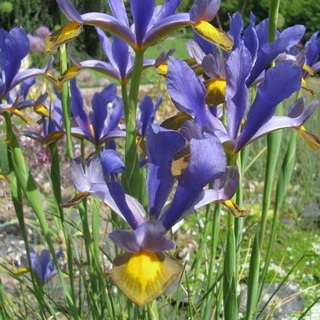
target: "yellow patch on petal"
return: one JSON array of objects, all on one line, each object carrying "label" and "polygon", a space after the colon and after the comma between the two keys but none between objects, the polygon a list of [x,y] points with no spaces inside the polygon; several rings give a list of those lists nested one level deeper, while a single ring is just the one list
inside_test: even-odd
[{"label": "yellow patch on petal", "polygon": [[58,82],[60,86],[65,82],[70,80],[71,79],[75,78],[79,73],[81,69],[79,66],[73,66],[69,68],[60,76],[62,77],[59,77]]},{"label": "yellow patch on petal", "polygon": [[320,147],[320,138],[314,134],[307,131],[306,130],[303,126],[300,127],[295,129],[297,130],[299,135],[304,139],[311,149],[316,150],[318,150]]},{"label": "yellow patch on petal", "polygon": [[4,111],[8,111],[16,115],[20,118],[25,122],[28,124],[31,124],[32,122],[30,118],[22,113],[21,111],[16,108],[10,107],[12,108],[7,108],[2,110]]},{"label": "yellow patch on petal", "polygon": [[222,204],[228,208],[235,217],[242,217],[246,216],[244,210],[240,210],[240,208],[231,200],[227,200],[222,202]]},{"label": "yellow patch on petal", "polygon": [[54,50],[56,49],[63,44],[68,42],[72,40],[78,36],[81,33],[82,29],[82,24],[76,21],[71,21],[65,26],[52,33],[46,38],[45,43],[45,50],[49,52]]},{"label": "yellow patch on petal", "polygon": [[313,95],[315,94],[313,90],[309,87],[305,79],[303,78],[302,77],[301,83],[301,87],[309,92]]},{"label": "yellow patch on petal", "polygon": [[33,107],[35,112],[38,113],[38,114],[46,117],[50,117],[50,113],[49,111],[44,105],[38,104]]},{"label": "yellow patch on petal", "polygon": [[314,71],[313,70],[309,65],[305,64],[302,66],[302,68],[303,70],[308,72],[309,74],[313,76],[314,75]]},{"label": "yellow patch on petal", "polygon": [[228,34],[221,30],[216,28],[208,22],[206,21],[199,21],[199,22],[193,25],[193,29],[201,36],[207,40],[221,47],[222,49],[227,50],[231,50],[234,44],[233,40]]},{"label": "yellow patch on petal", "polygon": [[226,84],[226,80],[221,78],[216,78],[216,79],[205,82],[205,86],[207,90],[206,97],[206,103],[211,106],[215,106],[217,105],[225,102]]},{"label": "yellow patch on petal", "polygon": [[171,167],[171,172],[174,177],[177,178],[184,172],[188,165],[190,160],[190,153],[185,154],[181,153],[183,154],[178,153],[178,155],[173,161]]},{"label": "yellow patch on petal", "polygon": [[176,130],[180,129],[185,122],[192,119],[192,117],[186,113],[180,112],[180,113],[167,119],[161,123],[161,127],[168,129]]},{"label": "yellow patch on petal", "polygon": [[60,206],[66,208],[66,207],[70,207],[80,203],[81,201],[91,195],[91,193],[89,192],[79,192],[81,193],[77,193],[74,198],[66,202],[61,204]]},{"label": "yellow patch on petal", "polygon": [[160,75],[166,76],[167,74],[168,68],[167,64],[163,64],[165,63],[158,65],[156,68],[157,73]]},{"label": "yellow patch on petal", "polygon": [[175,259],[166,253],[162,252],[148,252],[143,250],[132,254],[127,253],[116,258],[114,262],[116,264],[110,273],[110,277],[115,284],[129,299],[138,305],[142,306],[158,297],[166,291],[180,275],[182,268],[181,264]]},{"label": "yellow patch on petal", "polygon": [[48,146],[53,143],[57,141],[64,136],[64,132],[60,131],[57,131],[53,132],[46,136],[44,140],[44,144],[47,146]]},{"label": "yellow patch on petal", "polygon": [[13,272],[15,275],[19,276],[28,272],[29,272],[29,269],[25,267],[24,267],[22,268],[21,268]]}]

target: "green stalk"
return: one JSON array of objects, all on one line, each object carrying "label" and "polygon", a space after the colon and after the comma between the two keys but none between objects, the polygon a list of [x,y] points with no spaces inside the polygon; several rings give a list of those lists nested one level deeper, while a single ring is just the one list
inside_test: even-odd
[{"label": "green stalk", "polygon": [[261,220],[260,225],[259,240],[259,244],[261,250],[262,248],[264,240],[267,222],[267,218],[268,212],[270,205],[273,183],[275,172],[275,168],[278,161],[279,154],[282,138],[282,131],[277,131],[269,134],[267,138],[267,157],[265,175],[263,195],[262,206]]},{"label": "green stalk", "polygon": [[[237,284],[238,280],[238,264],[239,258],[237,255],[238,239],[239,237],[239,242],[241,237],[240,233],[242,229],[241,224],[242,226],[243,222],[236,222],[234,215],[230,212],[228,212],[227,236],[227,240],[226,249],[224,260],[223,285],[224,315],[226,320],[237,320],[238,318]],[[240,178],[239,187],[241,184],[241,158],[239,153],[237,156],[237,160],[240,164],[239,166],[240,174]],[[233,165],[236,160],[235,156],[228,159],[228,164]],[[242,205],[242,199],[240,198],[239,200]],[[243,192],[240,192],[241,197]],[[241,230],[238,229],[241,227]]]},{"label": "green stalk", "polygon": [[276,38],[277,29],[278,13],[279,15],[280,0],[270,0],[269,14],[268,37],[269,42],[271,42],[275,40]]},{"label": "green stalk", "polygon": [[[216,203],[214,210],[213,219],[211,229],[211,239],[210,250],[211,248],[210,257],[208,275],[207,281],[206,282],[207,284],[205,288],[208,294],[205,301],[202,315],[201,319],[210,319],[212,310],[213,309],[214,301],[218,297],[214,294],[219,290],[212,286],[214,270],[216,266],[216,254],[219,237],[220,225],[221,207],[221,203]],[[212,205],[208,205],[207,209],[211,215]],[[202,241],[206,241],[206,235]]]},{"label": "green stalk", "polygon": [[[278,215],[286,194],[287,188],[291,178],[294,169],[296,146],[296,137],[297,133],[293,130],[291,133],[287,151],[284,158],[280,174],[277,185],[276,195],[275,202],[274,213],[271,230],[271,234],[268,247],[267,254],[265,259],[265,263],[262,275],[262,280],[264,281],[267,275],[268,270],[272,255],[275,241],[278,221]],[[262,288],[259,289],[262,290]]]},{"label": "green stalk", "polygon": [[[267,158],[267,164],[265,174],[265,184],[263,196],[262,213],[261,223],[260,225],[259,242],[260,250],[264,241],[267,219],[267,212],[269,208],[271,196],[273,180],[274,175],[275,171],[275,167],[278,159],[282,136],[282,131],[277,131],[269,134],[267,140],[268,138],[267,147],[268,145]],[[269,13],[268,38],[269,42],[274,41],[276,37],[278,16],[280,4],[280,0],[270,0]],[[282,111],[282,107],[280,111],[278,106],[278,112]]]},{"label": "green stalk", "polygon": [[255,235],[254,242],[251,255],[249,272],[248,283],[247,307],[246,316],[245,320],[251,320],[255,319],[256,310],[257,306],[258,298],[259,277],[260,261],[260,253],[258,231]]},{"label": "green stalk", "polygon": [[237,288],[237,281],[236,277],[237,273],[236,256],[236,243],[234,226],[235,222],[235,217],[230,213],[228,213],[228,220],[227,243],[224,264],[223,289],[224,311],[224,316],[226,320],[238,320],[238,313]]},{"label": "green stalk", "polygon": [[[68,83],[66,82],[62,84],[61,100],[62,106],[63,121],[66,134],[66,139],[67,153],[70,160],[74,159],[73,158],[73,148],[71,132],[71,113],[70,109],[69,90]],[[67,70],[68,66],[68,58],[67,53],[66,46],[65,44],[60,47],[60,74],[63,74]],[[69,22],[61,12],[61,24],[63,25]]]},{"label": "green stalk", "polygon": [[58,230],[62,230],[65,242],[66,247],[67,261],[68,269],[70,280],[71,294],[73,298],[73,301],[75,301],[74,276],[73,259],[72,249],[70,239],[67,231],[65,227],[65,220],[63,208],[61,206],[62,201],[61,186],[60,162],[57,143],[52,143],[49,147],[51,158],[51,170],[50,174],[52,185],[54,197],[56,201],[56,204],[59,215],[59,221],[56,220]]},{"label": "green stalk", "polygon": [[64,275],[60,269],[55,253],[55,249],[51,240],[51,232],[47,222],[44,210],[42,204],[42,200],[35,182],[25,161],[20,147],[12,128],[10,116],[8,113],[6,116],[6,123],[8,136],[8,140],[10,144],[11,155],[10,155],[14,171],[17,179],[17,183],[19,184],[31,207],[36,215],[50,251],[53,260],[59,275],[70,311],[74,318],[75,319],[79,319],[75,305],[65,281]]},{"label": "green stalk", "polygon": [[125,152],[125,159],[126,169],[122,176],[122,181],[125,188],[126,192],[142,202],[143,205],[145,203],[143,191],[143,180],[140,171],[136,140],[136,112],[138,100],[139,87],[143,68],[143,59],[144,51],[137,51],[136,53],[130,87],[129,96],[127,101],[127,92],[124,83],[122,86],[122,96],[124,100],[124,107],[126,127]]}]

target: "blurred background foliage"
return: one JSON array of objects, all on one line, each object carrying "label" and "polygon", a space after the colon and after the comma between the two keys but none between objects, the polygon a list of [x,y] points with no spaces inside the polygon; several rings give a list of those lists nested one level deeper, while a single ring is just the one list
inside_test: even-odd
[{"label": "blurred background foliage", "polygon": [[[60,12],[57,4],[55,0],[2,0],[0,4],[0,27],[8,30],[17,25],[23,26],[29,34],[34,34],[35,30],[41,26],[46,26],[52,31],[60,27]],[[280,5],[279,26],[280,30],[286,27],[296,24],[303,24],[308,28],[304,40],[305,41],[316,31],[320,29],[320,1],[310,0],[282,0]],[[222,0],[220,10],[217,17],[219,25],[226,31],[229,25],[229,15],[237,11],[242,13],[244,20],[247,25],[251,11],[255,14],[258,22],[266,18],[268,14],[269,0]],[[82,34],[73,45],[75,50],[84,56],[77,56],[81,59],[89,56],[99,58],[103,57],[96,33],[93,28],[85,28]],[[93,0],[89,1],[79,0],[71,0],[80,13],[96,11],[110,12],[108,7],[107,0]],[[179,7],[179,11],[188,11],[195,0],[183,0]],[[162,4],[165,0],[156,0],[156,4]],[[125,0],[127,8],[131,0]]]}]

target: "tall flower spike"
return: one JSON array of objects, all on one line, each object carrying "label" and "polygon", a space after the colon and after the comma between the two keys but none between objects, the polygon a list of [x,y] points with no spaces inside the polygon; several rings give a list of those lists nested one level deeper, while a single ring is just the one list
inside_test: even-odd
[{"label": "tall flower spike", "polygon": [[80,15],[69,0],[57,0],[59,7],[71,22],[67,25],[47,38],[46,43],[46,50],[51,51],[58,47],[62,44],[73,39],[77,36],[82,25],[92,25],[103,29],[120,38],[130,45],[134,50],[143,51],[175,30],[189,26],[192,26],[197,33],[227,50],[232,48],[233,42],[231,38],[224,32],[215,28],[209,23],[215,16],[220,6],[220,0],[197,0],[192,7],[190,13],[175,13],[176,9],[182,0],[166,0],[159,10],[155,10],[155,1],[130,0],[130,2],[134,25],[130,28],[123,1],[121,0],[108,0],[113,16],[101,13],[88,13]]}]

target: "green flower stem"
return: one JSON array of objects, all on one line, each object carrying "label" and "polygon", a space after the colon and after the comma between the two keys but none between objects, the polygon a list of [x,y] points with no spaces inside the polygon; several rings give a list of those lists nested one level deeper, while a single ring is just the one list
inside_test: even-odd
[{"label": "green flower stem", "polygon": [[[63,122],[65,130],[66,135],[66,139],[67,153],[70,160],[74,159],[73,158],[73,148],[71,132],[71,114],[70,107],[69,94],[69,90],[68,83],[63,83],[62,85],[61,100],[62,106]],[[62,74],[63,72],[67,70],[67,56],[66,45],[62,45],[60,49],[60,63],[61,61],[60,69],[60,73]]]},{"label": "green flower stem", "polygon": [[144,196],[142,191],[143,181],[139,166],[139,162],[137,150],[136,135],[136,112],[138,100],[139,87],[143,68],[143,56],[144,52],[137,51],[136,53],[133,70],[132,79],[131,77],[129,96],[127,100],[127,91],[124,83],[122,86],[122,96],[124,104],[125,119],[126,125],[125,154],[125,159],[126,169],[122,176],[123,182],[126,192],[134,197],[144,204],[143,198]]},{"label": "green flower stem", "polygon": [[65,220],[63,208],[61,206],[62,200],[61,185],[60,162],[57,143],[52,143],[49,147],[51,158],[51,170],[50,174],[52,185],[54,197],[56,201],[57,208],[59,215],[59,220],[56,219],[57,227],[62,231],[64,238],[66,249],[67,260],[68,270],[70,278],[70,282],[71,294],[73,298],[75,297],[74,280],[73,273],[74,275],[73,259],[72,248],[69,236],[67,231],[65,227]]},{"label": "green flower stem", "polygon": [[[296,148],[296,138],[297,132],[293,130],[291,133],[289,142],[287,150],[283,161],[281,170],[277,185],[275,202],[273,219],[272,222],[271,233],[266,256],[264,268],[262,274],[262,281],[266,278],[272,255],[275,241],[277,228],[279,211],[281,207],[284,200],[289,183],[294,169]],[[259,289],[262,290],[262,288]]]},{"label": "green flower stem", "polygon": [[[67,154],[70,160],[74,159],[73,158],[73,148],[71,132],[71,115],[70,106],[69,91],[69,87],[67,82],[62,84],[61,100],[62,106],[63,122],[65,130],[66,136],[66,140]],[[66,48],[65,44],[60,47],[60,74],[63,74],[68,68],[68,57]],[[61,25],[65,25],[69,22],[62,12],[60,16]]]},{"label": "green flower stem", "polygon": [[[216,255],[218,242],[219,238],[221,210],[221,203],[216,203],[213,213],[213,218],[211,228],[211,241],[210,248],[211,248],[209,265],[208,276],[206,283],[207,283],[205,288],[208,295],[204,304],[205,308],[203,308],[204,312],[201,318],[204,319],[210,319],[213,306],[215,304],[217,297],[216,293],[218,292],[218,288],[212,287],[213,278],[214,274],[214,269],[216,266]],[[212,205],[208,205],[207,211],[211,216],[212,209]],[[206,243],[207,234],[206,233],[203,239],[204,243]],[[209,223],[205,224],[209,226]],[[200,261],[202,259],[197,259]],[[202,257],[202,255],[199,256]]]},{"label": "green flower stem", "polygon": [[226,251],[224,261],[223,291],[224,309],[224,316],[226,320],[238,320],[238,313],[237,288],[237,281],[236,277],[237,273],[236,256],[236,243],[235,234],[234,230],[235,218],[231,213],[228,213],[228,221],[227,242]]},{"label": "green flower stem", "polygon": [[[269,208],[271,197],[274,174],[275,174],[275,169],[278,159],[280,148],[282,136],[282,131],[277,131],[269,134],[267,138],[267,162],[265,174],[265,183],[263,195],[262,211],[262,215],[260,227],[259,240],[259,244],[260,250],[264,241],[267,219],[267,212]],[[271,43],[276,37],[278,15],[280,3],[280,0],[270,0],[269,16],[268,35],[268,39]],[[279,105],[277,111],[278,114],[282,112],[282,107],[283,106]]]},{"label": "green flower stem", "polygon": [[30,205],[36,215],[45,238],[58,273],[67,301],[71,313],[74,319],[79,319],[77,312],[76,306],[71,296],[65,280],[64,275],[60,269],[53,244],[51,240],[51,233],[42,204],[43,202],[34,180],[27,165],[16,137],[12,129],[11,119],[9,114],[5,114],[6,122],[7,136],[10,146],[11,155],[10,153],[14,173],[16,175],[18,186],[19,184]]},{"label": "green flower stem", "polygon": [[[12,149],[11,144],[8,144],[7,147],[8,163],[10,171],[10,185],[11,195],[17,218],[24,243],[28,265],[31,266],[32,265],[30,255],[30,248],[27,229],[24,218],[23,202],[22,193],[21,187],[15,173],[14,169],[14,165],[12,157]],[[43,290],[42,286],[39,286],[34,273],[30,269],[31,280],[34,292],[40,307],[41,317],[43,319],[45,319],[45,311],[46,307],[44,299]],[[9,113],[5,113],[7,136],[8,141],[10,141],[12,127],[11,122],[11,117]]]},{"label": "green flower stem", "polygon": [[257,305],[258,299],[259,277],[260,261],[260,254],[258,230],[255,235],[254,241],[251,254],[249,273],[248,282],[248,290],[247,303],[246,320],[251,320],[255,319]]},{"label": "green flower stem", "polygon": [[277,25],[279,10],[280,4],[280,0],[270,0],[269,15],[268,35],[268,39],[270,43],[276,39]]}]

